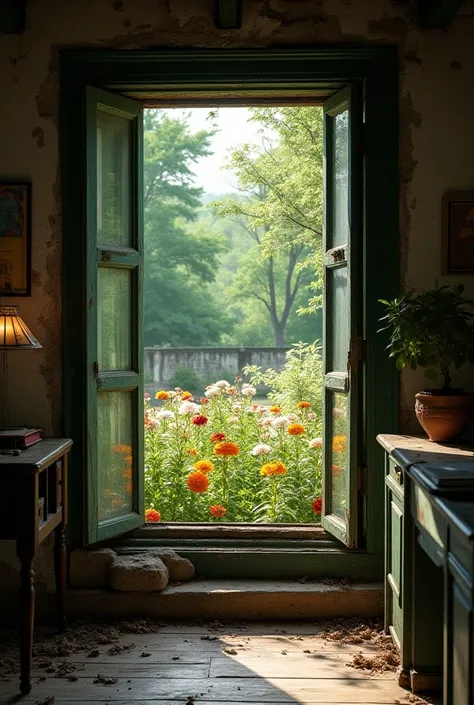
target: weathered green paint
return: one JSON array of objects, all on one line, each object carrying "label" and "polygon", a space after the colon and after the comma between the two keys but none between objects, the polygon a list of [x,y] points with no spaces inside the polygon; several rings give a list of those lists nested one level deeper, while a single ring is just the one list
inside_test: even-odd
[{"label": "weathered green paint", "polygon": [[19,33],[23,31],[25,26],[26,8],[26,0],[0,0],[0,31],[7,33]]},{"label": "weathered green paint", "polygon": [[436,28],[446,27],[465,2],[465,0],[419,0],[419,15],[421,24],[425,27]]},{"label": "weathered green paint", "polygon": [[242,22],[242,15],[241,0],[216,0],[216,25],[222,29],[236,29],[240,27]]},{"label": "weathered green paint", "polygon": [[[84,462],[88,426],[85,412],[84,393],[86,377],[85,352],[87,303],[82,279],[87,251],[81,195],[85,193],[84,102],[85,85],[91,84],[117,91],[126,91],[138,97],[153,85],[158,93],[170,90],[204,100],[208,91],[245,91],[250,101],[267,90],[275,102],[299,91],[312,91],[316,95],[332,93],[353,81],[363,81],[365,123],[365,271],[371,274],[364,281],[365,333],[369,360],[363,380],[367,428],[362,443],[365,447],[367,463],[367,495],[359,501],[367,535],[365,553],[318,556],[314,560],[323,561],[327,574],[332,574],[325,560],[346,562],[346,578],[360,565],[373,566],[373,574],[381,577],[383,530],[383,453],[374,440],[377,432],[396,432],[398,424],[398,375],[384,348],[386,342],[377,332],[380,312],[377,300],[395,295],[399,291],[398,188],[398,103],[397,52],[392,47],[342,46],[295,49],[245,50],[150,50],[139,51],[69,50],[61,53],[61,144],[63,211],[63,238],[64,424],[66,434],[75,440],[71,457],[71,544],[78,545],[83,538]],[[261,556],[253,562],[263,575],[267,556]],[[381,245],[386,266],[379,267]],[[238,562],[234,561],[235,575],[239,573]]]},{"label": "weathered green paint", "polygon": [[[324,102],[324,166],[325,172],[323,257],[324,263],[324,328],[323,332],[325,385],[323,406],[324,424],[324,459],[323,466],[324,488],[324,512],[322,518],[323,526],[352,549],[358,545],[359,523],[358,500],[358,468],[364,462],[358,440],[364,436],[365,421],[361,402],[363,363],[356,353],[356,341],[362,338],[362,290],[363,208],[362,160],[361,145],[362,117],[361,83],[355,82]],[[335,393],[342,393],[346,396],[348,425],[347,432],[346,466],[343,470],[345,479],[345,518],[334,512],[332,439],[333,435],[333,399]],[[348,114],[346,178],[347,186],[347,203],[342,203],[342,210],[348,214],[348,233],[337,232],[335,213],[335,193],[336,179],[342,175],[338,171],[335,143],[335,126],[337,118],[344,113]],[[339,311],[330,282],[336,271],[345,271],[347,296],[346,309],[339,300]],[[349,347],[343,369],[334,369],[333,342],[347,340]]]},{"label": "weathered green paint", "polygon": [[[142,119],[140,103],[90,86],[86,89],[86,193],[87,253],[86,257],[87,341],[86,378],[87,416],[87,530],[86,543],[91,544],[141,526],[144,519],[143,494],[143,431],[142,427],[143,411],[143,366],[142,302],[141,287],[143,242],[141,186]],[[132,175],[130,179],[131,229],[132,247],[123,248],[98,246],[97,237],[97,116],[100,109],[120,116],[130,121]],[[132,483],[134,488],[133,513],[105,521],[99,521],[98,511],[99,507],[98,484],[100,474],[98,440],[98,394],[106,394],[113,391],[126,393],[133,391],[132,397],[134,410],[133,437],[134,458]],[[97,291],[98,271],[100,266],[110,268],[127,268],[132,272],[130,297],[132,301],[132,370],[108,372],[98,368],[98,310]]]}]

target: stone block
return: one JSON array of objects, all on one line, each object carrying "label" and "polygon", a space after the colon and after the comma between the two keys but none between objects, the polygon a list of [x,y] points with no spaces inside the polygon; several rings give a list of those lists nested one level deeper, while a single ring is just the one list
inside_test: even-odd
[{"label": "stone block", "polygon": [[70,555],[70,560],[69,564],[70,570],[69,574],[71,586],[78,588],[99,588],[108,587],[109,583],[109,573],[112,564],[117,555],[112,549],[104,548],[96,550],[75,549]]},{"label": "stone block", "polygon": [[168,570],[162,560],[158,556],[148,553],[143,553],[117,556],[111,566],[109,577],[109,584],[114,590],[123,591],[152,592],[164,590],[168,586],[169,575]]},{"label": "stone block", "polygon": [[169,573],[169,581],[173,583],[178,582],[186,582],[195,578],[195,569],[193,565],[188,559],[178,555],[173,549],[162,548],[164,549],[153,549],[149,552],[160,558],[167,568]]}]

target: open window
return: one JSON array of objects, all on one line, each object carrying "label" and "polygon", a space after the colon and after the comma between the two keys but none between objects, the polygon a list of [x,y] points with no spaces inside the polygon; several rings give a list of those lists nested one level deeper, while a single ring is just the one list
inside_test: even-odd
[{"label": "open window", "polygon": [[323,445],[324,449],[323,472],[324,500],[322,522],[325,528],[350,547],[356,547],[358,534],[358,496],[359,474],[361,469],[360,444],[363,429],[362,386],[363,363],[362,308],[362,228],[362,161],[361,148],[362,104],[359,84],[352,84],[331,97],[324,103],[324,214],[323,260],[324,278],[324,330],[323,335],[324,357]]},{"label": "open window", "polygon": [[88,545],[112,537],[143,524],[143,376],[142,293],[142,265],[143,229],[141,206],[142,202],[142,120],[140,103],[89,86],[86,91],[86,143],[87,153],[86,190],[86,229],[87,375],[86,380],[87,412],[87,518],[86,537]]}]

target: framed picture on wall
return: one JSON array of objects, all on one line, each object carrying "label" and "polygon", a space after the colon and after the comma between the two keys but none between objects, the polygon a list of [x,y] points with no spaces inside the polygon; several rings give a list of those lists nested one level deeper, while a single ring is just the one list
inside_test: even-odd
[{"label": "framed picture on wall", "polygon": [[31,292],[31,183],[0,183],[0,297],[11,296],[29,296]]},{"label": "framed picture on wall", "polygon": [[450,274],[474,272],[474,191],[454,191],[446,193],[443,197],[442,216],[443,225],[442,270],[443,274]]}]

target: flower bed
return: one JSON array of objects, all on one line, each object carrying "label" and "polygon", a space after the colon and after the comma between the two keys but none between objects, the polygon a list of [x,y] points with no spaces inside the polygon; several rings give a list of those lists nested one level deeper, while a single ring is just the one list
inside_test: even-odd
[{"label": "flower bed", "polygon": [[232,385],[222,379],[207,387],[203,397],[195,400],[189,392],[179,389],[157,392],[155,397],[163,403],[158,407],[153,407],[147,394],[145,400],[145,497],[148,521],[218,522],[319,523],[321,510],[321,474],[322,452],[320,411],[308,400],[293,401],[292,407],[254,403],[256,388],[249,383]]}]

